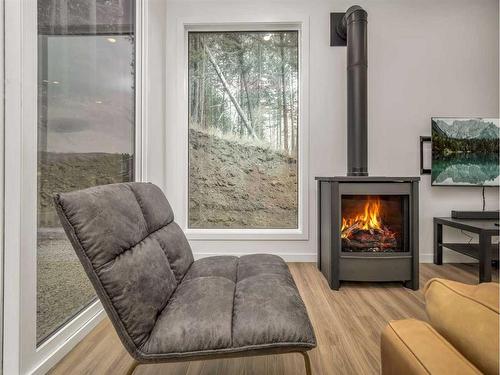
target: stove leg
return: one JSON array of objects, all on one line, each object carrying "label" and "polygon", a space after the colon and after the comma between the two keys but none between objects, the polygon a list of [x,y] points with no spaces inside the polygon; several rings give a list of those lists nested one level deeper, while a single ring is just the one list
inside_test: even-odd
[{"label": "stove leg", "polygon": [[332,279],[330,287],[333,291],[334,290],[338,291],[340,288],[340,279],[339,281],[338,277],[333,276]]},{"label": "stove leg", "polygon": [[409,281],[404,281],[404,287],[408,288],[409,289],[415,290],[415,291],[419,289],[419,285],[418,280],[416,283],[415,280],[407,280]]}]

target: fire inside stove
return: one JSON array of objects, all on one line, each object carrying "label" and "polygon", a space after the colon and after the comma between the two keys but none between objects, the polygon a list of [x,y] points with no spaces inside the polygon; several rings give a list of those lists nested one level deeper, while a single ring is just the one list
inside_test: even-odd
[{"label": "fire inside stove", "polygon": [[344,196],[342,199],[342,223],[341,230],[342,250],[348,252],[395,252],[404,251],[402,244],[403,233],[404,227],[403,202],[399,196]]}]

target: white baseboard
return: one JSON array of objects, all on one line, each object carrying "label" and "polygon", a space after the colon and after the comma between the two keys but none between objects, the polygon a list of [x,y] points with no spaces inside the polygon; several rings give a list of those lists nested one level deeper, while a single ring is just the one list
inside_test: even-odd
[{"label": "white baseboard", "polygon": [[89,319],[72,335],[65,341],[60,344],[52,353],[31,372],[32,375],[41,375],[45,374],[63,358],[68,353],[89,333],[105,318],[106,314],[99,302],[99,307],[98,312]]},{"label": "white baseboard", "polygon": [[433,254],[419,254],[419,262],[422,263],[433,263]]},{"label": "white baseboard", "polygon": [[[477,263],[478,261],[474,259],[464,255],[458,253],[445,250],[443,254],[443,263]],[[421,253],[419,258],[421,263],[433,263],[433,253]]]},{"label": "white baseboard", "polygon": [[[281,253],[277,252],[272,254],[282,257],[286,262],[316,262],[317,254],[307,253]],[[477,261],[469,257],[453,252],[449,252],[445,250],[444,255],[444,263],[477,263]],[[217,253],[199,252],[194,254],[194,258],[197,259],[214,256],[228,255],[233,256],[240,256],[252,254],[252,253],[237,252],[229,253]],[[421,253],[419,257],[420,263],[433,263],[433,253]]]}]

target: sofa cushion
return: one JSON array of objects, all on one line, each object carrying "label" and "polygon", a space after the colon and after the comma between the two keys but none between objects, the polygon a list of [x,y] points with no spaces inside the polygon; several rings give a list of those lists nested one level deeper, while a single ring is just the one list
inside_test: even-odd
[{"label": "sofa cushion", "polygon": [[403,374],[407,375],[448,374],[477,375],[482,373],[427,323],[413,319],[404,319],[406,320],[391,321],[382,333],[381,340],[382,375],[398,375]]},{"label": "sofa cushion", "polygon": [[432,279],[426,284],[425,291],[426,309],[432,325],[442,335],[470,361],[485,374],[499,374],[499,369],[499,295],[500,289],[498,283],[484,283],[477,285],[469,285],[442,279]]}]

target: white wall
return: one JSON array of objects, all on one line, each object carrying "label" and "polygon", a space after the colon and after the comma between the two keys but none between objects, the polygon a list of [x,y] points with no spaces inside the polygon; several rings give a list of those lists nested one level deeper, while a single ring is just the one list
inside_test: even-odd
[{"label": "white wall", "polygon": [[[364,7],[369,15],[369,73],[369,171],[371,175],[414,176],[419,174],[419,135],[430,135],[430,116],[472,116],[499,117],[499,0],[368,0],[351,2],[319,0],[313,1],[211,1],[171,0],[166,2],[166,13],[153,14],[154,20],[150,19],[152,29],[166,27],[165,45],[158,45],[163,33],[150,36],[156,40],[155,64],[160,64],[162,47],[167,49],[163,73],[157,68],[150,72],[153,97],[148,107],[156,113],[149,118],[149,133],[148,179],[162,185],[176,212],[181,212],[185,206],[178,188],[184,165],[179,165],[179,144],[186,141],[169,135],[175,134],[175,128],[188,125],[178,121],[182,108],[178,108],[178,80],[183,78],[177,74],[179,36],[177,26],[179,18],[189,17],[206,18],[254,16],[265,20],[304,14],[309,17],[310,30],[309,185],[309,239],[304,241],[191,241],[194,252],[199,256],[224,253],[273,252],[293,261],[314,261],[316,256],[316,187],[313,176],[345,175],[346,169],[346,48],[329,47],[329,12],[343,11],[355,3]],[[432,260],[432,216],[448,216],[451,209],[481,209],[481,193],[479,188],[431,187],[429,176],[422,176],[420,192],[420,243],[421,261]],[[487,209],[499,209],[498,188],[487,188]]]},{"label": "white wall", "polygon": [[166,55],[165,51],[166,41],[166,4],[164,0],[146,0],[144,24],[145,43],[143,45],[145,59],[144,63],[145,91],[144,125],[145,131],[145,156],[143,162],[143,170],[144,180],[153,182],[161,186],[165,186],[166,162],[167,151],[165,147],[165,104],[166,76],[165,63]]}]

